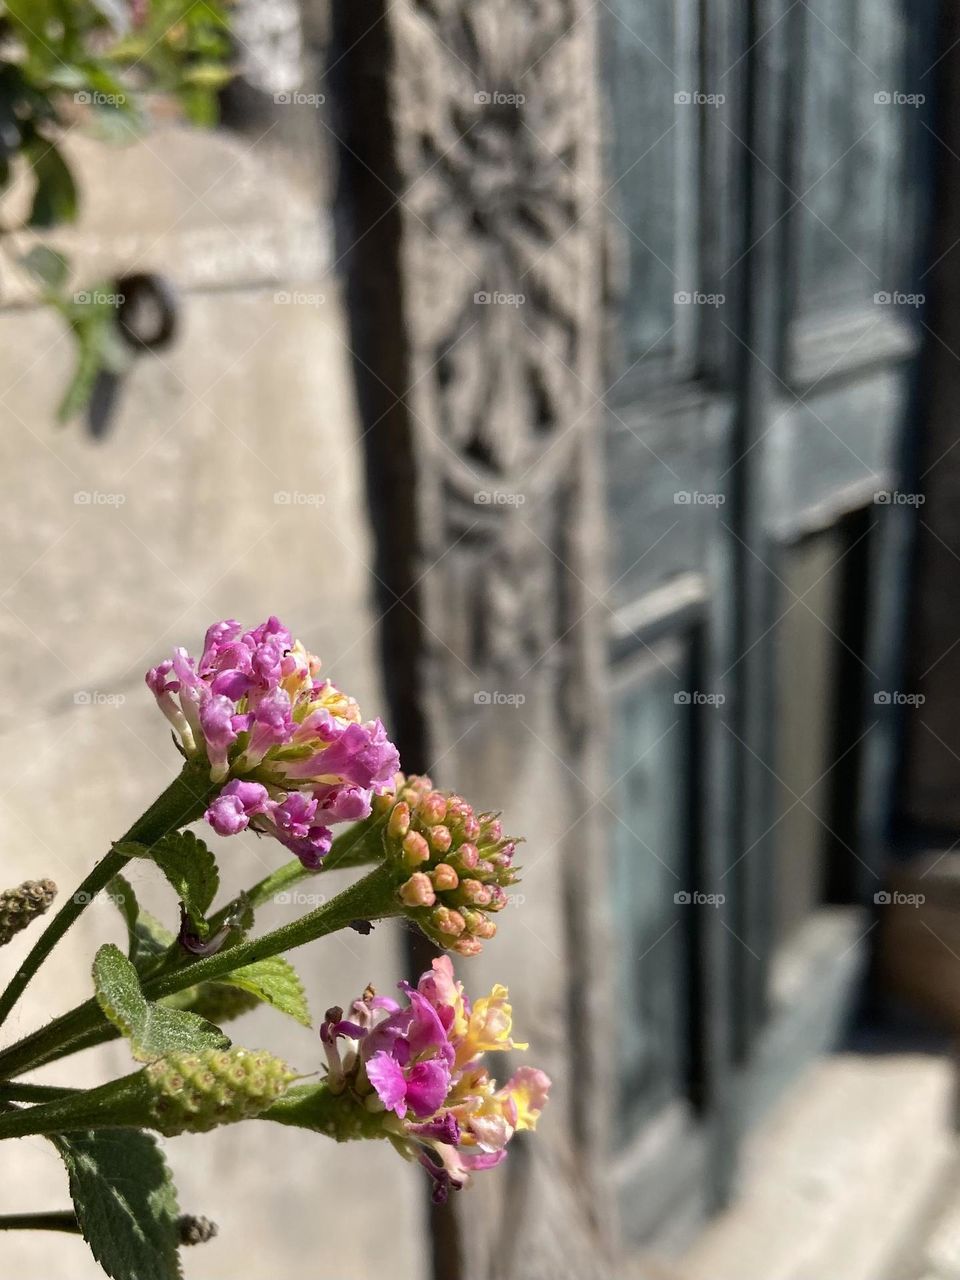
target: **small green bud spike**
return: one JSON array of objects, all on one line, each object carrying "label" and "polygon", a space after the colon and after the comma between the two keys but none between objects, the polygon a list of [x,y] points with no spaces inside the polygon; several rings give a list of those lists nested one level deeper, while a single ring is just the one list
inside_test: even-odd
[{"label": "small green bud spike", "polygon": [[0,946],[7,944],[14,937],[34,920],[44,914],[49,908],[57,893],[57,887],[52,880],[46,879],[39,881],[25,881],[16,888],[0,892]]},{"label": "small green bud spike", "polygon": [[255,1117],[279,1098],[296,1075],[285,1063],[267,1052],[233,1049],[224,1051],[210,1050],[194,1054],[171,1054],[149,1065],[144,1074],[153,1094],[149,1124],[166,1137],[186,1132],[206,1132],[220,1125]]}]

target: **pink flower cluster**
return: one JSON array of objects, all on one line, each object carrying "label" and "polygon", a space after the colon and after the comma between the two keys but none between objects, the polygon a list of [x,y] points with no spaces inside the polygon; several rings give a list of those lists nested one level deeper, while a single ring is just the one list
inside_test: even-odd
[{"label": "pink flower cluster", "polygon": [[206,811],[206,819],[220,835],[233,835],[249,827],[278,839],[309,867],[317,867],[332,843],[331,824],[368,817],[374,795],[392,786],[400,757],[379,719],[362,723],[356,702],[318,674],[320,665],[274,616],[249,631],[231,619],[210,626],[199,662],[182,649],[147,673],[146,682],[177,733],[187,758],[202,756],[209,762],[211,781],[225,783]]},{"label": "pink flower cluster", "polygon": [[[471,1005],[455,976],[450,958],[444,955],[421,977],[416,988],[400,983],[408,1004],[377,996],[369,988],[345,1016],[340,1008],[330,1010],[320,1032],[328,1062],[327,1084],[336,1094],[349,1090],[369,1112],[372,1103],[385,1111],[385,1133],[405,1156],[418,1159],[434,1179],[434,1200],[442,1203],[450,1190],[463,1187],[472,1171],[493,1167],[505,1159],[507,1144],[517,1130],[533,1129],[549,1095],[550,1079],[538,1068],[520,1067],[500,1089],[480,1059],[485,1052],[527,1048],[511,1039],[512,1015],[507,988],[499,986]],[[339,1039],[351,1042],[347,1053],[340,1054]]]}]

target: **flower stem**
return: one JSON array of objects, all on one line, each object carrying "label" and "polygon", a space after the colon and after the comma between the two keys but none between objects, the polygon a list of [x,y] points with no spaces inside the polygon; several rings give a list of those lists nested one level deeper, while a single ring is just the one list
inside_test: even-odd
[{"label": "flower stem", "polygon": [[[254,909],[273,900],[279,894],[306,880],[311,880],[326,871],[353,869],[382,861],[384,854],[381,831],[387,819],[379,817],[372,826],[370,818],[355,824],[335,839],[320,868],[308,869],[296,858],[284,864],[244,891],[243,897],[249,906]],[[224,924],[237,905],[236,899],[209,918],[210,932],[214,933]]]},{"label": "flower stem", "polygon": [[[175,968],[163,968],[143,979],[142,990],[147,997],[155,1000],[201,982],[212,981],[243,966],[285,952],[349,926],[355,920],[383,919],[403,913],[395,897],[395,875],[390,868],[379,866],[326,903],[298,919],[259,938],[250,940],[211,956],[181,962]],[[73,1052],[116,1038],[119,1031],[107,1022],[96,1000],[89,1000],[0,1053],[0,1080],[9,1079]]]},{"label": "flower stem", "polygon": [[0,1230],[19,1230],[24,1229],[56,1231],[65,1233],[80,1234],[80,1227],[74,1211],[53,1211],[43,1213],[0,1215]]},{"label": "flower stem", "polygon": [[[0,1026],[5,1021],[34,975],[60,940],[86,907],[126,864],[130,859],[112,848],[95,866],[70,898],[66,900],[47,926],[0,998]],[[215,789],[210,782],[206,763],[187,762],[178,776],[118,842],[154,843],[167,833],[176,830],[201,816]]]}]

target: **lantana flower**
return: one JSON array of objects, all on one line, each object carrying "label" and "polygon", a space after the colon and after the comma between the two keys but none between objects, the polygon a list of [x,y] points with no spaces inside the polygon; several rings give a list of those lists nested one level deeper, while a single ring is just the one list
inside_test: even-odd
[{"label": "lantana flower", "polygon": [[447,956],[442,956],[421,977],[415,988],[401,982],[407,1004],[376,995],[370,987],[345,1015],[341,1008],[330,1009],[320,1031],[328,1067],[327,1088],[367,1111],[383,1113],[383,1133],[406,1158],[418,1160],[434,1180],[433,1200],[440,1202],[467,1183],[472,1172],[499,1165],[515,1132],[534,1129],[551,1087],[549,1077],[536,1067],[522,1066],[499,1088],[482,1059],[484,1053],[528,1048],[512,1039],[512,1014],[507,988],[500,986],[471,1006]]},{"label": "lantana flower", "polygon": [[209,764],[211,782],[224,784],[205,812],[206,821],[221,835],[233,835],[249,827],[276,838],[310,868],[317,867],[332,843],[331,825],[368,817],[374,796],[393,783],[400,757],[379,719],[363,722],[356,701],[319,674],[320,660],[308,652],[274,616],[249,631],[233,620],[218,622],[207,630],[202,656],[197,661],[181,648],[147,673],[146,680],[160,708],[175,729],[186,759],[205,759]]}]

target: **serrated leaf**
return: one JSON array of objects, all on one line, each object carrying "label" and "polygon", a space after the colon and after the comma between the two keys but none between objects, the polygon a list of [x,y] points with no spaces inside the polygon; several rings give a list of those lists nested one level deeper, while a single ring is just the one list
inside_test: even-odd
[{"label": "serrated leaf", "polygon": [[67,1169],[70,1191],[81,1231],[98,1264],[112,1280],[179,1280],[182,1274],[178,1254],[178,1207],[175,1185],[155,1138],[141,1131],[117,1129],[58,1136],[51,1139]]},{"label": "serrated leaf", "polygon": [[106,944],[98,951],[94,961],[93,970],[97,1001],[106,1016],[129,1039],[133,1057],[142,1062],[151,1062],[169,1053],[190,1052],[228,1047],[230,1042],[218,1027],[195,1014],[178,1010],[147,1000],[141,991],[139,977],[134,966],[114,944]]},{"label": "serrated leaf", "polygon": [[312,1026],[310,1012],[301,980],[292,965],[281,956],[274,956],[250,964],[218,978],[218,983],[236,987],[269,1004],[308,1027]]},{"label": "serrated leaf", "polygon": [[117,845],[118,850],[130,856],[148,858],[156,863],[183,903],[194,926],[199,929],[204,926],[206,914],[219,888],[219,875],[214,854],[204,842],[189,831],[169,834],[153,845],[131,844]]}]

